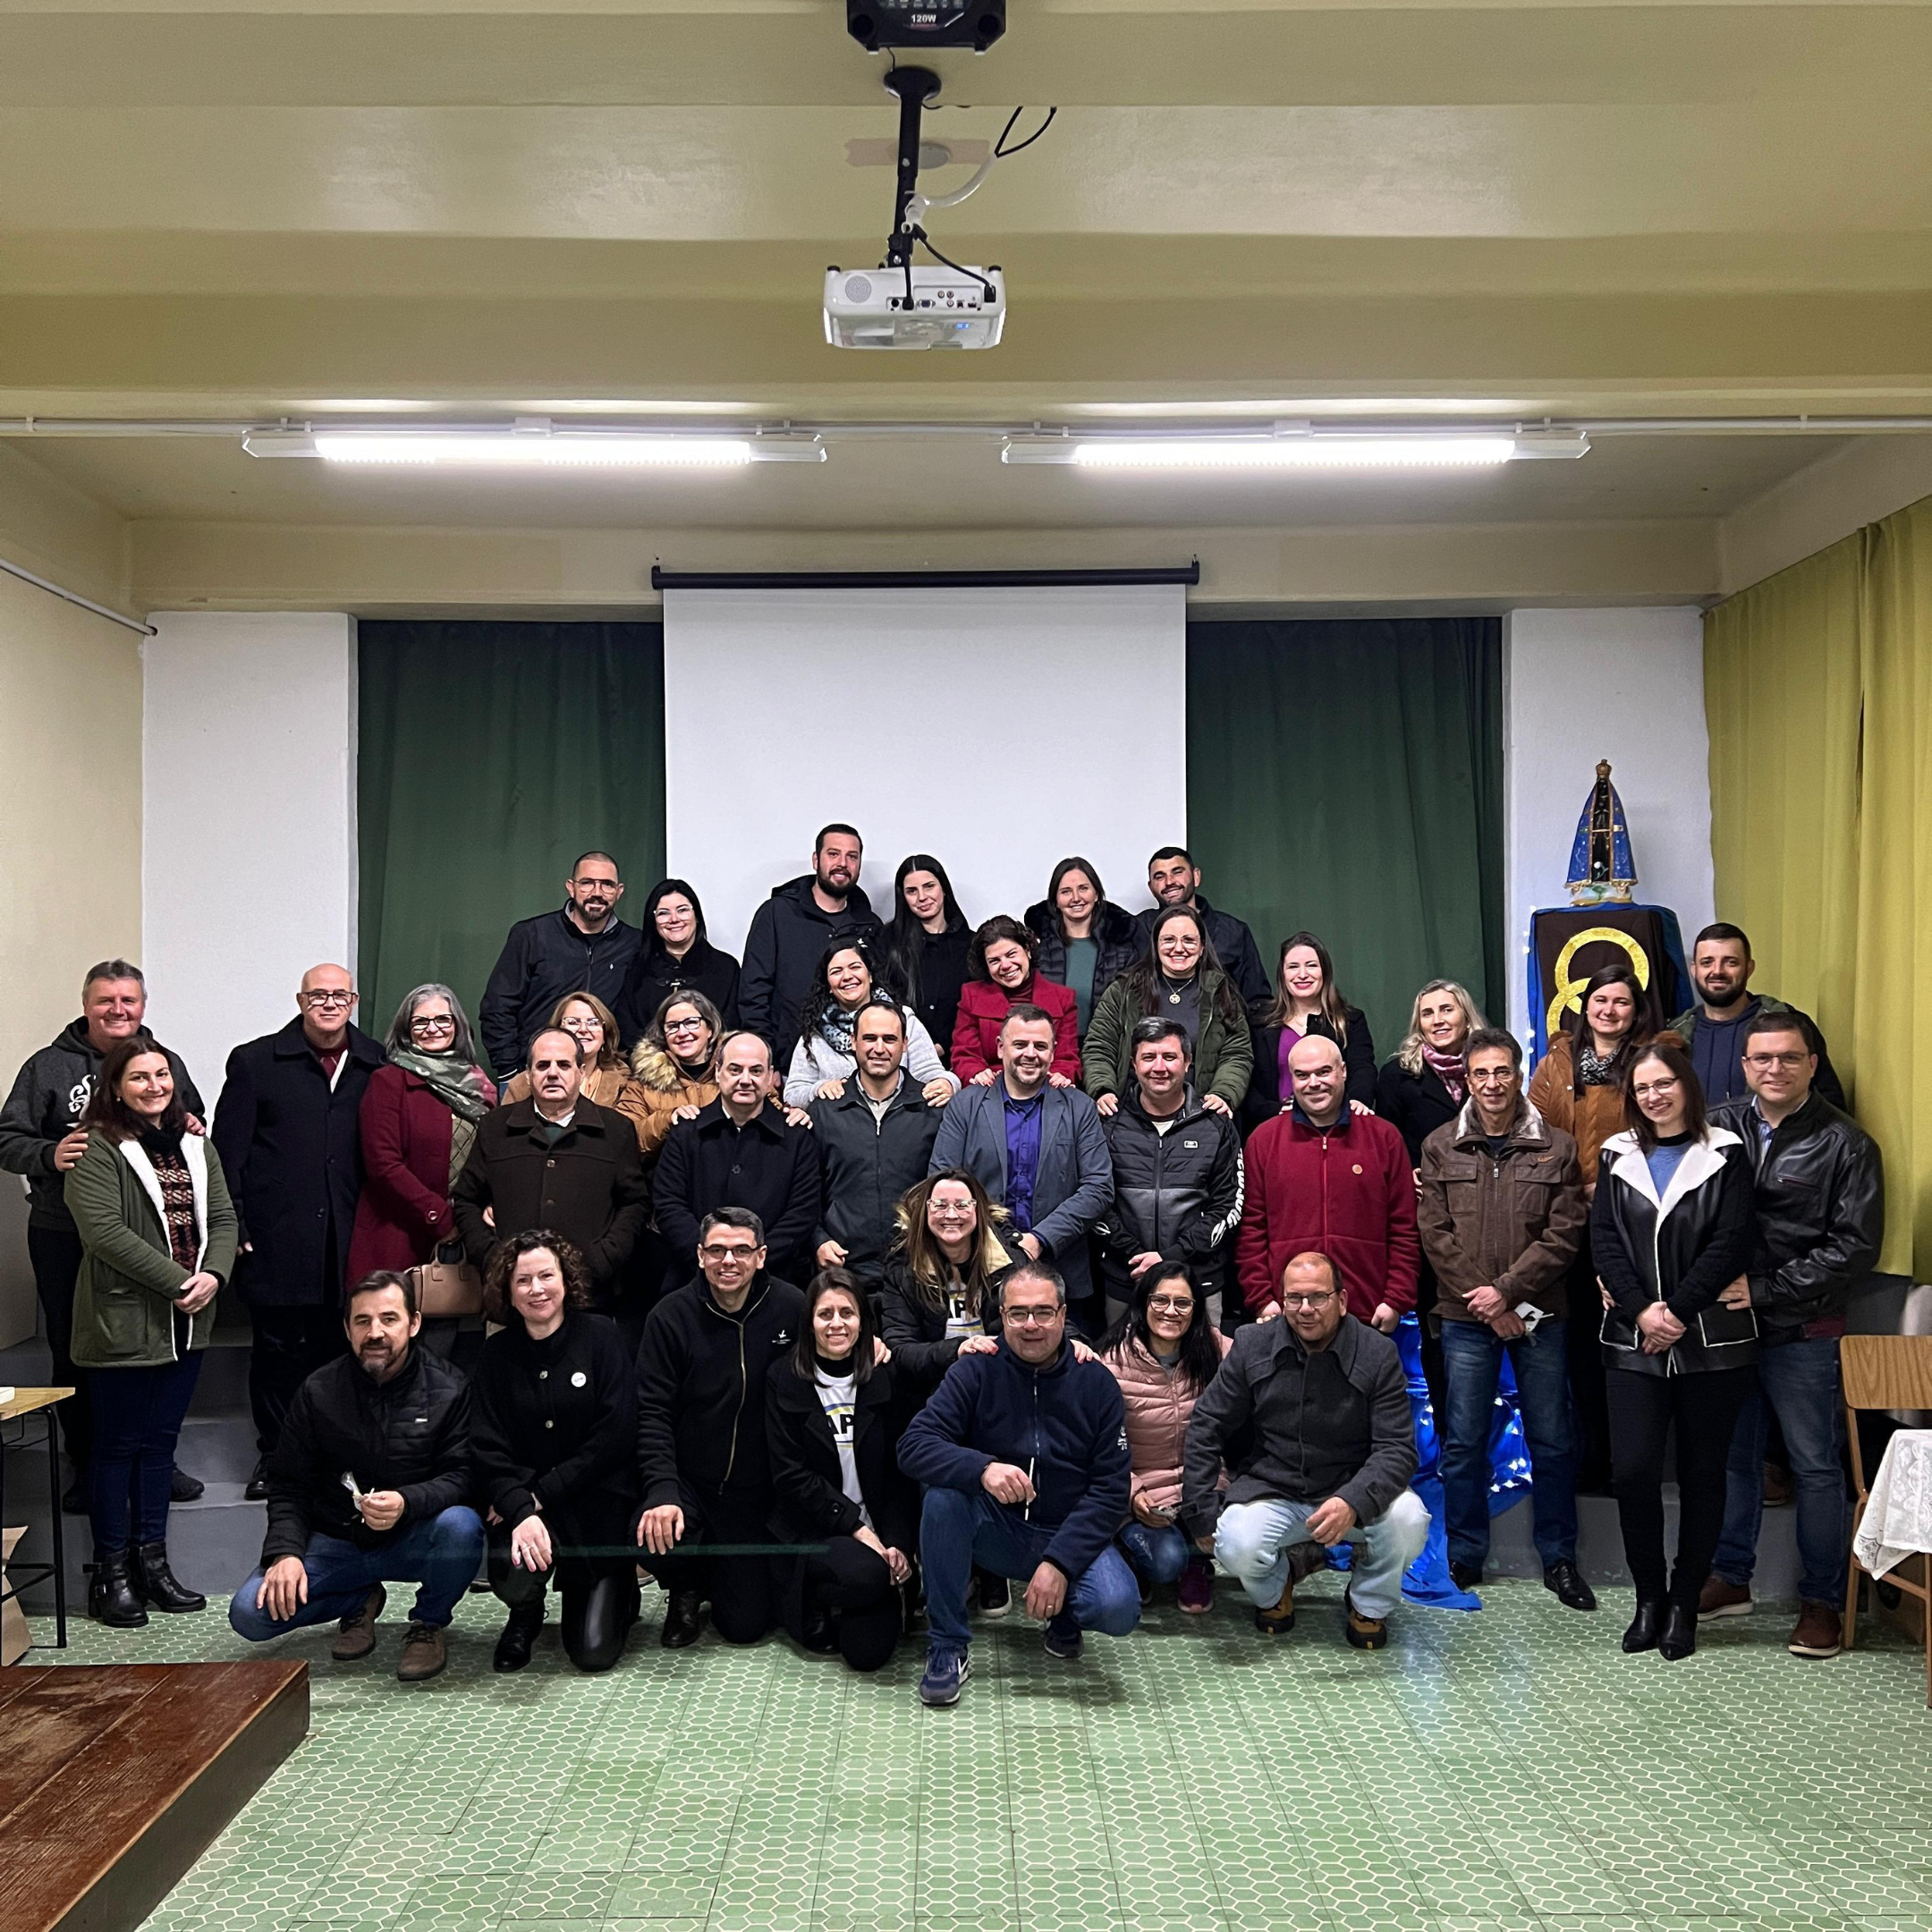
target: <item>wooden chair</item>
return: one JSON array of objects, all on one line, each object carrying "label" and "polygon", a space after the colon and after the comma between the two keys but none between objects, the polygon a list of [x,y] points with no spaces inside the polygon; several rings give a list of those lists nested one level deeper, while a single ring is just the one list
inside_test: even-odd
[{"label": "wooden chair", "polygon": [[[1859,1442],[1859,1411],[1932,1410],[1932,1335],[1846,1335],[1840,1342],[1843,1388],[1855,1495],[1851,1522],[1853,1540],[1870,1495]],[[1932,1707],[1932,1555],[1919,1554],[1889,1573],[1884,1580],[1919,1601],[1924,1617],[1928,1707]],[[1858,1585],[1861,1569],[1854,1550],[1850,1560],[1844,1619],[1844,1646],[1849,1651],[1855,1641]],[[1904,1572],[1917,1565],[1920,1580],[1909,1580]]]}]

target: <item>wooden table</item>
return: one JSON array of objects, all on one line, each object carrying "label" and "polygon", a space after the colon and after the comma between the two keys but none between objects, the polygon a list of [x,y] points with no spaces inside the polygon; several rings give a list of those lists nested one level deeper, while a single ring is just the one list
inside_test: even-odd
[{"label": "wooden table", "polygon": [[[0,1593],[0,1601],[20,1598],[26,1589],[52,1579],[55,1595],[56,1637],[55,1646],[33,1645],[33,1648],[65,1648],[67,1611],[60,1470],[55,1414],[55,1405],[77,1393],[71,1387],[19,1387],[0,1407],[0,1525],[6,1521],[6,1450],[27,1444],[27,1424],[37,1419],[43,1428],[47,1461],[53,1550],[52,1563],[9,1564],[9,1586]],[[21,1425],[16,1430],[3,1427],[9,1424]]]}]

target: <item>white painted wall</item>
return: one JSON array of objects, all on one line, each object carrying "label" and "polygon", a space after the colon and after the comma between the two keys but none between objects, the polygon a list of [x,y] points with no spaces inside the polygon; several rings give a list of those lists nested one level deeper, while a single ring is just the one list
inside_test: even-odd
[{"label": "white painted wall", "polygon": [[356,787],[357,667],[354,619],[340,614],[158,613],[144,648],[142,929],[151,1026],[184,1057],[211,1106],[233,1046],[282,1026],[296,1013],[294,996],[302,971],[321,962],[355,965],[357,894]]},{"label": "white painted wall", "polygon": [[774,885],[809,870],[814,832],[829,820],[855,824],[867,843],[860,883],[880,916],[890,919],[894,869],[911,852],[940,858],[969,919],[1022,911],[1043,894],[1054,863],[1072,852],[1089,856],[1122,903],[1140,904],[1148,852],[1186,838],[1185,590],[1167,587],[666,592],[665,610],[667,849],[671,871],[699,886],[713,942],[739,954],[752,914]]},{"label": "white painted wall", "polygon": [[1707,724],[1704,707],[1701,614],[1695,607],[1516,610],[1507,620],[1504,641],[1504,730],[1506,899],[1509,924],[1510,1026],[1521,1038],[1530,1037],[1525,958],[1530,914],[1539,909],[1568,905],[1564,885],[1574,830],[1600,758],[1608,758],[1628,820],[1641,901],[1675,909],[1686,940],[1715,917]]}]

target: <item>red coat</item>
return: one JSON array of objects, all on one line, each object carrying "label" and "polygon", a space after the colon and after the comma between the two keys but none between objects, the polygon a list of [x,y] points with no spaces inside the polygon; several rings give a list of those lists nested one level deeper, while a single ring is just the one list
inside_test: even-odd
[{"label": "red coat", "polygon": [[1286,1262],[1301,1251],[1323,1250],[1335,1266],[1349,1312],[1367,1322],[1379,1301],[1404,1312],[1415,1306],[1419,1249],[1414,1174],[1402,1135],[1385,1121],[1348,1110],[1326,1134],[1303,1125],[1292,1114],[1280,1114],[1258,1127],[1246,1144],[1246,1190],[1236,1248],[1237,1270],[1244,1301],[1253,1313],[1278,1299]]},{"label": "red coat", "polygon": [[968,979],[962,988],[951,1049],[951,1070],[963,1083],[987,1068],[998,1068],[997,1037],[1010,1007],[1017,1004],[1035,1004],[1054,1019],[1055,1049],[1050,1072],[1078,1084],[1080,1074],[1075,995],[1067,988],[1034,973],[1020,991],[1013,993],[989,980]]},{"label": "red coat", "polygon": [[387,1063],[372,1072],[360,1106],[360,1136],[364,1174],[349,1251],[347,1276],[352,1283],[375,1269],[403,1270],[433,1258],[436,1243],[458,1238],[448,1197],[453,1116],[450,1109],[420,1078]]}]

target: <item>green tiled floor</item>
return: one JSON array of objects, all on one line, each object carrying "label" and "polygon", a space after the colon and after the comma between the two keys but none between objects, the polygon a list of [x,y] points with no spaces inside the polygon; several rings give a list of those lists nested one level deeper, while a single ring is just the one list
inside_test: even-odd
[{"label": "green tiled floor", "polygon": [[[1686,1664],[1619,1654],[1628,1593],[1580,1617],[1529,1582],[1491,1585],[1481,1614],[1402,1610],[1389,1652],[1360,1657],[1340,1640],[1338,1579],[1309,1585],[1296,1632],[1263,1640],[1229,1587],[1207,1621],[1160,1609],[1124,1643],[1092,1639],[1080,1665],[1055,1665],[1022,1618],[979,1635],[962,1704],[936,1714],[917,1706],[913,1648],[871,1681],[775,1640],[750,1651],[657,1648],[657,1592],[620,1669],[592,1680],[568,1671],[550,1634],[521,1677],[494,1678],[487,1665],[500,1615],[490,1598],[465,1601],[443,1679],[414,1690],[393,1681],[401,1623],[387,1622],[373,1667],[332,1665],[320,1632],[281,1647],[312,1664],[313,1734],[148,1922],[148,1932],[555,1932],[598,1927],[662,1932],[1335,1932],[1389,1927],[1460,1932],[1606,1932],[1648,1924],[1704,1932],[1932,1928],[1932,1730],[1917,1652],[1891,1637],[1830,1664],[1799,1664],[1783,1651],[1785,1611],[1720,1624]],[[79,1623],[72,1661],[226,1658],[245,1653],[216,1609],[124,1635]]]}]

